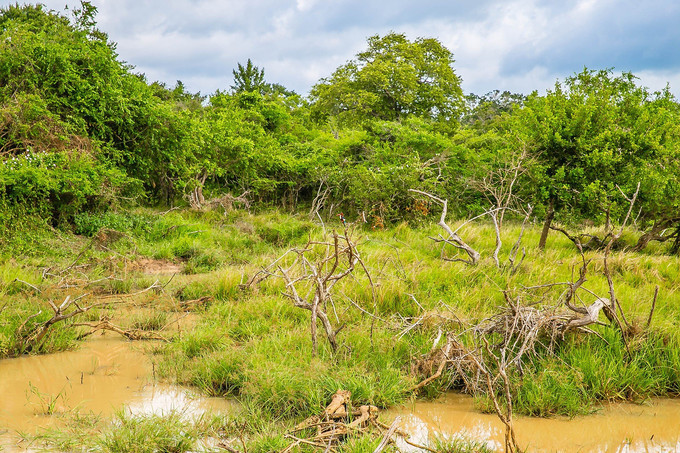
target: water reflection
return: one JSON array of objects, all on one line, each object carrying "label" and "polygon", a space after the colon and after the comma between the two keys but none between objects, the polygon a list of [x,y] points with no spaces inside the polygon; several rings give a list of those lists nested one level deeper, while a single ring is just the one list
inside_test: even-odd
[{"label": "water reflection", "polygon": [[171,385],[154,383],[152,376],[153,372],[151,363],[139,345],[116,337],[102,336],[88,341],[79,350],[40,356],[28,356],[0,361],[0,451],[16,451],[16,432],[34,433],[43,428],[58,425],[65,414],[76,410],[86,414],[90,412],[107,417],[123,407],[135,414],[154,414],[161,415],[175,411],[192,418],[207,412],[224,412],[234,408],[229,401],[219,398],[205,398],[187,389]]},{"label": "water reflection", "polygon": [[[608,452],[627,453],[650,452],[680,452],[680,399],[656,399],[644,405],[622,404],[607,405],[596,414],[572,419],[564,418],[547,419],[524,417],[515,418],[515,428],[519,444],[532,452]],[[486,443],[489,448],[502,451],[504,427],[494,415],[482,414],[475,410],[473,400],[469,396],[452,393],[435,402],[421,402],[390,412],[390,417],[400,416],[402,429],[409,433],[413,442],[423,444],[434,436],[449,439],[461,437]],[[401,442],[402,451],[411,452],[420,451]]]}]

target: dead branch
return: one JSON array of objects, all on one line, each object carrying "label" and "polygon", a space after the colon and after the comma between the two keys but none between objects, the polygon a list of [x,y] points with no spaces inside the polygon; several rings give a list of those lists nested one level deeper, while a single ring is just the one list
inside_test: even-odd
[{"label": "dead branch", "polygon": [[88,327],[92,329],[78,336],[79,340],[84,338],[98,331],[112,331],[134,341],[141,340],[155,340],[168,341],[166,338],[155,332],[149,332],[137,329],[132,329],[126,330],[112,323],[107,318],[96,323],[90,323],[86,322],[82,323],[75,323],[71,325],[74,327]]},{"label": "dead branch", "polygon": [[[339,445],[349,432],[362,432],[371,427],[378,428],[377,419],[378,410],[376,406],[363,405],[354,411],[348,410],[351,406],[351,392],[344,390],[338,390],[333,396],[329,405],[318,415],[311,416],[297,425],[284,436],[295,441],[281,452],[288,452],[301,443],[328,450]],[[303,433],[311,433],[308,438],[303,437]]]},{"label": "dead branch", "polygon": [[[355,243],[350,237],[349,231],[346,227],[343,236],[333,231],[328,241],[314,241],[310,239],[303,248],[289,250],[283,255],[253,277],[249,284],[253,284],[271,276],[282,278],[286,286],[283,295],[291,300],[295,306],[310,311],[310,331],[312,343],[312,355],[316,355],[318,350],[317,337],[317,324],[320,320],[333,352],[337,351],[338,346],[336,336],[341,329],[335,329],[327,313],[327,305],[334,309],[333,295],[336,284],[353,273],[358,264],[366,275],[375,301],[375,295],[372,277],[361,259]],[[294,255],[293,262],[284,268],[284,257]],[[270,269],[275,265],[275,270]]]},{"label": "dead branch", "polygon": [[617,313],[620,314],[623,324],[617,320],[627,348],[628,349],[627,341],[625,337],[630,329],[630,325],[627,320],[619,302],[616,297],[615,290],[608,261],[612,246],[622,235],[625,227],[629,219],[640,189],[640,182],[638,182],[636,190],[632,197],[628,198],[622,191],[623,196],[629,203],[629,207],[626,215],[622,223],[619,231],[611,236],[611,238],[605,247],[603,261],[604,273],[608,283],[611,302],[615,318]]},{"label": "dead branch", "polygon": [[187,311],[193,310],[199,307],[203,307],[213,300],[213,296],[204,296],[197,299],[187,300],[179,302],[179,307],[183,310]]},{"label": "dead branch", "polygon": [[351,392],[344,390],[338,390],[333,396],[331,402],[320,414],[312,416],[297,425],[283,436],[293,442],[279,453],[288,453],[302,444],[307,445],[326,452],[335,451],[348,436],[353,433],[365,433],[376,438],[381,438],[381,442],[373,453],[381,453],[388,444],[394,442],[393,436],[400,436],[407,444],[423,450],[435,452],[432,448],[411,442],[408,434],[399,429],[400,418],[396,418],[389,427],[378,420],[378,408],[371,405],[361,405],[355,410],[351,410]]},{"label": "dead branch", "polygon": [[[320,218],[320,212],[324,207],[329,196],[331,191],[331,187],[327,185],[325,177],[320,183],[315,197],[310,208],[309,215],[310,220],[317,216]],[[326,186],[324,189],[324,185]]]},{"label": "dead branch", "polygon": [[242,194],[238,196],[234,196],[229,193],[226,194],[221,197],[214,198],[208,201],[206,204],[209,208],[213,209],[219,207],[223,209],[225,213],[230,212],[235,209],[235,205],[239,205],[248,210],[250,209],[251,205],[251,200],[247,197],[250,195],[250,191],[245,190]]},{"label": "dead branch", "polygon": [[650,242],[655,241],[663,243],[671,240],[680,241],[680,217],[671,216],[658,220],[656,220],[650,229],[641,235],[632,250],[638,252],[642,251]]},{"label": "dead branch", "polygon": [[524,232],[529,219],[533,211],[533,207],[529,204],[521,228],[518,238],[511,251],[508,258],[508,262],[510,263],[510,275],[515,274],[520,267],[523,261],[526,256],[526,249],[522,247],[522,256],[519,261],[515,266],[515,261],[517,253],[519,249]]},{"label": "dead branch", "polygon": [[39,293],[41,293],[41,290],[37,287],[32,284],[20,279],[16,278],[12,281],[14,282],[18,282],[30,287],[31,288]]},{"label": "dead branch", "polygon": [[85,312],[94,307],[92,306],[81,307],[77,301],[86,296],[84,295],[72,300],[71,296],[67,296],[59,306],[55,305],[51,300],[47,301],[53,311],[53,316],[49,319],[33,327],[32,331],[28,334],[24,334],[24,329],[28,322],[41,314],[42,310],[28,317],[18,328],[15,335],[17,339],[14,349],[20,351],[29,351],[33,350],[40,345],[52,326],[57,323],[67,320],[77,315]]},{"label": "dead branch", "polygon": [[502,246],[500,227],[498,216],[498,211],[494,211],[490,213],[494,226],[495,233],[496,239],[496,246],[492,256],[496,264],[497,268],[501,269],[501,265],[499,260],[498,255]]},{"label": "dead branch", "polygon": [[652,320],[655,308],[659,290],[659,286],[657,285],[656,285],[654,294],[648,318],[646,324],[646,330],[649,330]]},{"label": "dead branch", "polygon": [[479,179],[473,179],[468,181],[470,186],[480,191],[483,196],[498,210],[499,216],[497,220],[499,230],[503,229],[502,228],[505,210],[512,208],[513,205],[519,205],[519,199],[514,192],[514,188],[519,178],[527,171],[528,167],[525,163],[528,155],[525,144],[522,142],[522,149],[520,153],[515,155],[511,160]]},{"label": "dead branch", "polygon": [[395,433],[401,420],[400,417],[396,417],[392,424],[384,435],[380,443],[372,453],[381,453],[387,446],[390,442],[392,437]]},{"label": "dead branch", "polygon": [[469,260],[461,259],[454,259],[451,261],[461,261],[474,266],[479,260],[481,254],[464,242],[460,236],[450,228],[446,222],[446,218],[448,205],[448,201],[435,196],[426,192],[414,189],[409,189],[409,191],[426,196],[439,203],[442,204],[442,213],[438,225],[448,234],[447,238],[440,236],[441,240],[442,241],[465,251],[468,256]]}]

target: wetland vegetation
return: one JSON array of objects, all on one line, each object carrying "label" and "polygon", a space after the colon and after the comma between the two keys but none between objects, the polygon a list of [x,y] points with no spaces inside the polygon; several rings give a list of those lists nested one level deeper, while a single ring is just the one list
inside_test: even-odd
[{"label": "wetland vegetation", "polygon": [[[591,414],[604,402],[643,402],[654,397],[675,397],[680,390],[680,106],[669,90],[653,93],[638,85],[633,74],[584,69],[546,93],[463,95],[451,52],[435,39],[410,40],[398,32],[369,38],[366,50],[319,82],[306,98],[264,79],[264,71],[249,62],[234,69],[234,87],[205,96],[148,80],[116,56],[115,45],[96,27],[94,6],[84,1],[71,17],[36,6],[9,6],[0,11],[0,359],[72,350],[102,332],[145,344],[156,380],[193,387],[206,395],[236,400],[238,407],[228,414],[188,420],[176,414],[103,418],[71,407],[58,411],[63,424],[24,436],[48,449],[71,451],[189,451],[196,448],[245,452],[294,451],[397,451],[393,439],[406,436],[378,414],[413,399],[433,399],[451,390],[473,393],[478,409],[497,414],[506,426],[505,450],[523,449],[514,439],[513,414],[547,417]],[[479,451],[489,448],[478,440],[440,438],[423,445],[432,451]],[[36,390],[34,394],[53,415],[61,396]],[[346,398],[330,411],[339,389]]]}]

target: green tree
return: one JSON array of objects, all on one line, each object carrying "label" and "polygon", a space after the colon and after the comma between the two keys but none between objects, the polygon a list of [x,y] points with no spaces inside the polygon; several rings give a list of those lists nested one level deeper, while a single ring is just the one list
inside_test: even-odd
[{"label": "green tree", "polygon": [[321,119],[336,115],[341,121],[351,124],[377,119],[390,121],[399,120],[408,116],[415,116],[443,123],[455,123],[463,107],[463,96],[460,86],[460,80],[453,68],[453,54],[434,38],[419,38],[411,42],[402,34],[392,32],[383,37],[377,36],[368,37],[368,49],[358,54],[355,59],[340,67],[328,78],[322,80],[311,89],[311,96],[316,116]]},{"label": "green tree", "polygon": [[466,110],[461,121],[463,124],[470,125],[478,129],[485,129],[493,126],[494,121],[504,113],[510,113],[513,108],[522,106],[526,96],[518,93],[512,93],[508,91],[493,90],[483,95],[478,95],[471,93],[465,96]]},{"label": "green tree", "polygon": [[236,93],[249,92],[253,92],[253,91],[261,93],[265,90],[267,84],[265,83],[264,76],[264,69],[260,69],[252,63],[251,59],[248,59],[245,66],[240,63],[237,64],[237,69],[233,70],[234,84],[230,88]]},{"label": "green tree", "polygon": [[[565,80],[564,84],[559,83],[543,97],[535,93],[527,97],[523,108],[514,110],[508,118],[508,129],[525,143],[536,163],[530,172],[533,178],[528,189],[534,193],[533,200],[545,209],[545,221],[540,246],[544,246],[548,231],[555,214],[568,209],[575,214],[597,220],[621,214],[627,205],[616,185],[631,193],[638,182],[631,179],[636,174],[642,178],[638,168],[657,168],[662,156],[677,145],[677,117],[667,108],[659,108],[665,95],[659,94],[653,95],[645,88],[638,85],[633,74],[627,72],[615,77],[610,70],[585,70]],[[647,173],[656,175],[656,170]]]}]

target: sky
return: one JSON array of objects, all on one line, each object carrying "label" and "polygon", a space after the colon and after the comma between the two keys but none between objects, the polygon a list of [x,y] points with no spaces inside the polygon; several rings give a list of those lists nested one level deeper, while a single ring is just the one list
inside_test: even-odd
[{"label": "sky", "polygon": [[[232,69],[249,58],[259,67],[264,69],[266,82],[279,83],[305,96],[314,84],[366,48],[366,38],[395,31],[413,39],[420,37],[436,38],[455,55],[454,69],[462,79],[462,88],[467,93],[483,94],[495,89],[527,94],[534,90],[542,92],[584,68],[595,69],[613,68],[615,72],[630,71],[640,78],[640,84],[657,91],[669,84],[676,97],[680,97],[680,0],[436,0],[432,1],[304,0],[91,0],[98,9],[97,24],[116,43],[120,58],[147,75],[150,81],[158,80],[172,86],[180,79],[189,91],[209,94],[218,89],[227,91],[233,83]],[[42,0],[48,8],[63,12],[65,5],[78,6],[79,0]],[[12,4],[16,1],[0,0],[0,4]]]}]

